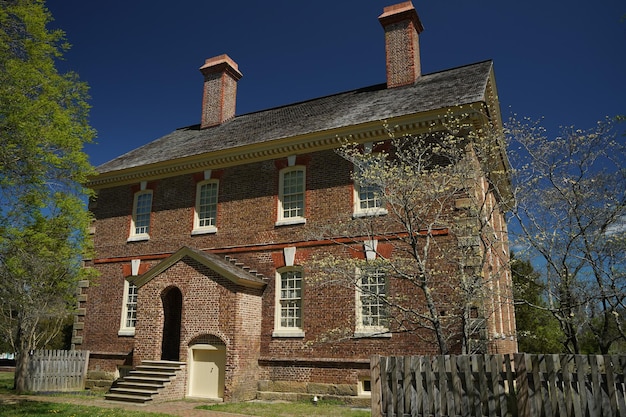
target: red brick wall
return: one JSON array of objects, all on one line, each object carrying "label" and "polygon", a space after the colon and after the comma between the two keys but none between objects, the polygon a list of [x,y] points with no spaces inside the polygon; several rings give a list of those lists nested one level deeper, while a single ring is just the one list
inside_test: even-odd
[{"label": "red brick wall", "polygon": [[331,151],[313,153],[307,161],[306,225],[276,227],[278,199],[277,194],[279,171],[274,160],[255,163],[224,169],[220,180],[217,228],[218,234],[191,236],[195,198],[195,182],[192,174],[173,177],[155,181],[153,192],[153,211],[149,241],[126,243],[129,233],[133,199],[133,185],[127,185],[99,190],[96,204],[92,209],[97,219],[96,225],[95,244],[98,258],[124,257],[160,253],[174,252],[184,245],[200,248],[218,248],[259,243],[301,241],[314,227],[336,220],[350,220],[352,212],[352,183],[349,177],[351,165]]},{"label": "red brick wall", "polygon": [[180,360],[187,361],[189,349],[199,338],[209,335],[226,344],[227,357],[225,381],[226,385],[225,397],[249,398],[255,387],[251,382],[258,380],[258,359],[260,332],[261,295],[259,290],[247,290],[236,285],[190,258],[184,258],[140,288],[138,303],[138,322],[135,335],[136,342],[134,356],[135,365],[144,360],[161,360],[161,342],[163,335],[163,311],[160,297],[172,287],[178,288],[183,295]]},{"label": "red brick wall", "polygon": [[120,328],[122,310],[123,304],[124,278],[121,265],[114,263],[95,266],[101,274],[92,280],[88,288],[83,288],[81,293],[86,295],[86,302],[80,304],[87,310],[84,319],[84,329],[76,334],[83,339],[82,348],[97,352],[119,353],[130,352],[134,346],[133,337],[121,337],[117,335]]},{"label": "red brick wall", "polygon": [[412,21],[407,20],[390,24],[385,27],[385,33],[386,51],[387,59],[386,63],[387,75],[387,86],[390,88],[406,85],[414,83],[421,74],[421,67],[418,34]]},{"label": "red brick wall", "polygon": [[[257,379],[293,379],[321,382],[355,383],[358,374],[371,354],[437,354],[437,347],[410,333],[398,334],[388,337],[320,342],[330,328],[353,329],[355,321],[355,290],[339,285],[316,286],[306,282],[306,265],[303,299],[303,316],[304,338],[274,338],[274,302],[277,259],[281,259],[283,246],[297,246],[296,263],[328,250],[328,246],[310,246],[317,229],[331,223],[349,225],[352,221],[353,185],[350,179],[351,165],[330,150],[300,156],[297,163],[306,165],[306,224],[276,227],[279,166],[286,166],[286,159],[258,162],[220,170],[217,233],[191,236],[196,181],[191,173],[152,182],[153,208],[149,241],[127,243],[135,187],[128,185],[99,190],[97,202],[90,204],[96,218],[95,248],[97,253],[94,265],[102,275],[84,292],[88,295],[84,325],[82,349],[105,352],[130,352],[134,347],[134,363],[144,359],[159,359],[163,316],[160,296],[169,286],[176,286],[183,294],[183,303],[180,358],[186,361],[189,342],[202,335],[216,335],[227,347],[226,395],[230,398],[244,398],[249,396]],[[139,289],[137,333],[134,338],[118,336],[123,294],[124,265],[128,268],[131,259],[142,259],[142,265],[154,265],[183,246],[204,249],[220,254],[228,254],[267,277],[267,288],[257,292],[239,287],[205,267],[187,258],[175,264]],[[416,290],[395,282],[390,290],[420,299]],[[439,238],[440,244],[454,248],[456,244],[450,235]],[[292,360],[288,366],[279,361]]]}]

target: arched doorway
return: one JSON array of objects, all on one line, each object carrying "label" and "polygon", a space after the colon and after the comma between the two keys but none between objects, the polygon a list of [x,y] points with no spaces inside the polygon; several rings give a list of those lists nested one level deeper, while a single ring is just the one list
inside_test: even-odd
[{"label": "arched doorway", "polygon": [[182,293],[178,288],[173,287],[166,290],[161,296],[164,315],[164,320],[162,337],[161,360],[180,361],[180,338],[181,328],[182,306]]}]

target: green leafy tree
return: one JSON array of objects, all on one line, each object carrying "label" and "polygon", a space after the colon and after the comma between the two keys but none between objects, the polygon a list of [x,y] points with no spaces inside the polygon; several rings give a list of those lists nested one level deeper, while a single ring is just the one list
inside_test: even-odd
[{"label": "green leafy tree", "polygon": [[90,216],[84,204],[88,193],[82,186],[93,170],[82,147],[96,135],[88,123],[87,86],[72,73],[60,74],[56,68],[56,62],[67,48],[62,31],[48,29],[51,17],[42,0],[0,0],[0,318],[0,330],[17,355],[15,386],[18,392],[24,391],[29,351],[43,347],[58,334],[70,309],[76,306],[74,297],[77,280],[86,278],[90,272],[81,267],[81,258],[89,248],[88,228]]},{"label": "green leafy tree", "polygon": [[563,349],[562,341],[563,335],[560,329],[559,324],[550,311],[544,298],[545,292],[544,284],[540,281],[541,275],[533,267],[530,261],[517,258],[511,253],[511,269],[513,284],[513,291],[515,302],[515,312],[517,328],[518,351],[529,353],[560,353]]},{"label": "green leafy tree", "polygon": [[558,321],[564,337],[563,344],[567,352],[582,353],[581,335],[590,332],[601,353],[608,353],[612,344],[619,340],[625,340],[626,264],[625,246],[626,232],[626,150],[625,136],[619,134],[615,120],[605,119],[589,130],[565,128],[558,137],[548,138],[540,124],[528,121],[511,120],[507,126],[510,143],[516,205],[512,213],[519,226],[520,233],[516,238],[516,243],[528,250],[524,256],[542,265],[541,278],[548,309]]},{"label": "green leafy tree", "polygon": [[[584,329],[580,337],[581,354],[593,354],[602,353],[604,349],[606,354],[624,354],[626,351],[626,342],[621,335],[617,326],[616,321],[612,320],[606,322],[600,318],[595,317],[591,319],[591,325],[595,328],[599,328],[606,325],[607,327],[605,334],[607,339],[612,340],[609,349],[603,348],[600,344],[600,340],[591,329]],[[620,312],[620,317],[626,317],[625,312]]]}]

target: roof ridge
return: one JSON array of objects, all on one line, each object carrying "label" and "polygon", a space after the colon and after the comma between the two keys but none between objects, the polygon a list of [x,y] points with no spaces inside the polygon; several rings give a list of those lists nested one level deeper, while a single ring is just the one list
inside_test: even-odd
[{"label": "roof ridge", "polygon": [[[239,118],[265,112],[308,103],[314,101],[325,99],[346,94],[373,91],[380,89],[384,89],[387,83],[380,83],[362,87],[343,91],[307,99],[280,105],[257,110],[237,115],[221,124],[227,124]],[[419,82],[420,78],[456,70],[489,62],[493,62],[493,59],[486,59],[481,61],[440,70],[424,74],[423,73],[416,83]],[[194,124],[176,128],[174,131],[188,129],[200,126],[200,122]],[[405,88],[413,86],[415,84],[411,84],[396,88]],[[221,125],[211,126],[214,127],[218,127]]]}]

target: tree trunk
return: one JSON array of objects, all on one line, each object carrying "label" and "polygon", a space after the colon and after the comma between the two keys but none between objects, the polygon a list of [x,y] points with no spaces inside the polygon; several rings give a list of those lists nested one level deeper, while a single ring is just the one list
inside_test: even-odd
[{"label": "tree trunk", "polygon": [[580,354],[580,350],[579,343],[575,327],[570,321],[566,318],[562,328],[566,337],[565,346],[569,353],[574,354]]},{"label": "tree trunk", "polygon": [[14,388],[17,394],[21,394],[27,392],[26,382],[28,374],[29,352],[28,350],[17,353],[16,358],[16,364],[14,378]]},{"label": "tree trunk", "polygon": [[27,329],[24,329],[24,322],[23,318],[20,318],[17,325],[18,329],[17,333],[15,346],[16,350],[16,364],[14,376],[14,388],[17,394],[21,394],[27,392],[27,388],[26,384],[28,373],[28,366],[29,362],[31,345],[27,335],[28,333]]},{"label": "tree trunk", "polygon": [[420,285],[424,294],[431,319],[433,324],[433,328],[441,355],[445,355],[449,354],[448,348],[446,340],[440,319],[440,317],[437,311],[436,305],[429,287],[424,281]]}]

